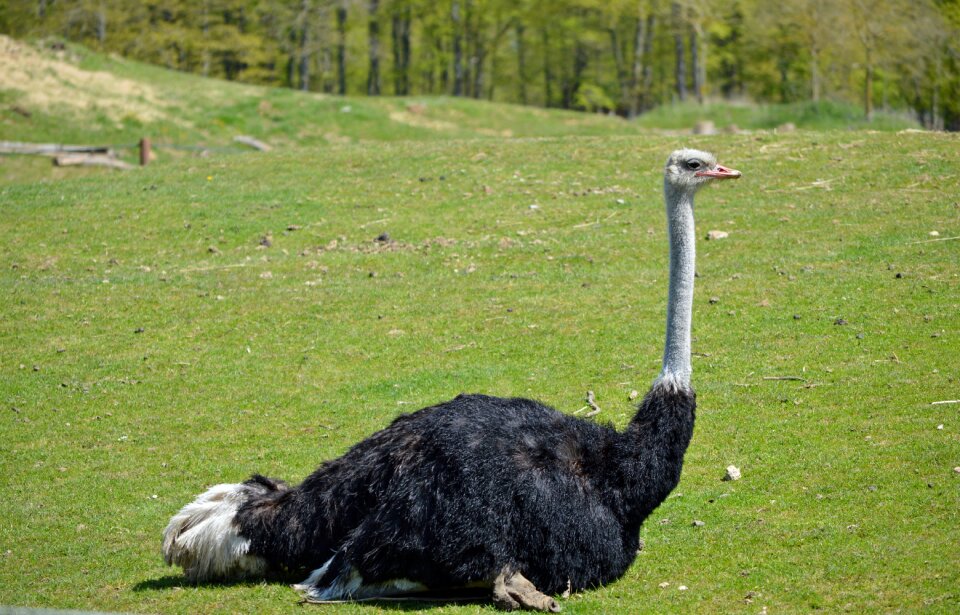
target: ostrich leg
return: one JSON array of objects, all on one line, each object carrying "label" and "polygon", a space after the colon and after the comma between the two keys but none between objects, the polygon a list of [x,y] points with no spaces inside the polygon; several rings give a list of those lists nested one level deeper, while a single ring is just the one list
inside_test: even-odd
[{"label": "ostrich leg", "polygon": [[493,600],[497,607],[508,611],[520,608],[548,612],[560,612],[561,608],[555,600],[539,591],[533,584],[520,573],[505,569],[494,579],[493,594]]}]

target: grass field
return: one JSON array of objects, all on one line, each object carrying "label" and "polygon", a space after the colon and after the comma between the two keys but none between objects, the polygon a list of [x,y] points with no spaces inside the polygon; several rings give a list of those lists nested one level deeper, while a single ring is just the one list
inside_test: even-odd
[{"label": "grass field", "polygon": [[[72,44],[61,50],[51,50],[52,40],[30,44],[0,36],[0,140],[113,146],[125,160],[136,163],[138,139],[150,136],[158,163],[210,154],[249,153],[249,149],[232,142],[236,135],[251,135],[279,149],[390,141],[427,141],[474,138],[486,139],[573,136],[623,136],[671,132],[689,132],[699,120],[712,120],[718,129],[769,130],[790,122],[800,129],[852,129],[895,130],[918,127],[912,119],[880,112],[872,123],[865,122],[857,106],[835,103],[772,105],[697,104],[666,105],[631,121],[605,115],[578,113],[447,97],[339,97],[216,81],[102,54]],[[106,169],[54,168],[47,157],[0,156],[0,184],[110,174]]]},{"label": "grass field", "polygon": [[[260,472],[295,482],[402,413],[467,392],[530,396],[574,413],[591,389],[603,411],[597,418],[623,428],[632,413],[629,391],[643,392],[659,371],[666,295],[667,250],[661,198],[661,167],[669,151],[683,144],[713,150],[745,178],[702,192],[698,200],[698,279],[693,322],[698,421],[680,486],[643,526],[646,548],[621,581],[562,601],[566,612],[958,612],[960,599],[960,404],[930,404],[960,397],[960,138],[940,134],[849,131],[739,134],[696,138],[648,130],[686,128],[701,117],[694,107],[670,107],[637,122],[452,99],[341,99],[213,82],[71,48],[66,53],[33,52],[0,38],[0,139],[124,144],[148,131],[161,146],[157,163],[128,173],[51,170],[47,159],[0,158],[0,430],[0,604],[155,613],[302,612],[296,592],[281,583],[190,586],[159,557],[160,535],[170,516],[205,487]],[[846,107],[714,107],[710,116],[719,126],[848,128]],[[272,154],[230,154],[235,134],[254,134],[278,147]],[[491,605],[412,606],[438,613],[492,612]],[[344,605],[323,612],[370,613],[397,610],[398,605]],[[742,481],[720,481],[728,464],[741,467]],[[203,145],[207,157],[161,145]],[[730,232],[727,240],[701,240],[713,229]]]},{"label": "grass field", "polygon": [[[641,531],[647,546],[622,581],[563,601],[569,613],[634,612],[956,611],[960,602],[960,426],[958,405],[930,402],[960,399],[960,240],[960,161],[960,140],[947,134],[799,133],[681,139],[663,136],[335,144],[311,149],[174,161],[125,174],[0,187],[0,286],[5,297],[0,324],[0,395],[1,402],[0,604],[150,612],[303,612],[293,589],[268,583],[192,587],[160,560],[158,539],[170,515],[210,483],[239,481],[255,471],[295,481],[400,414],[466,391],[532,396],[572,413],[590,388],[604,411],[596,418],[624,427],[631,413],[628,392],[645,389],[657,373],[663,333],[667,256],[660,190],[662,159],[681,143],[709,148],[745,176],[700,194],[697,234],[726,229],[729,239],[700,242],[694,330],[695,378],[701,408],[681,484]],[[488,605],[430,607],[436,613],[490,612]],[[336,613],[390,612],[395,606],[346,605]],[[740,482],[720,482],[731,462],[744,471]]]},{"label": "grass field", "polygon": [[[134,163],[137,155],[136,145],[141,137],[151,137],[159,163],[209,153],[249,153],[250,149],[233,143],[234,136],[250,134],[276,148],[289,149],[298,146],[325,146],[360,142],[445,140],[463,138],[491,138],[637,134],[644,128],[616,117],[525,107],[459,98],[339,97],[211,80],[98,53],[73,45],[56,52],[47,44],[29,44],[0,36],[0,140],[113,146],[122,157]],[[51,169],[50,159],[38,157],[0,157],[0,183],[108,174],[104,169]]]},{"label": "grass field", "polygon": [[635,125],[649,129],[688,130],[701,120],[713,121],[716,128],[728,131],[732,129],[773,130],[792,124],[794,128],[813,130],[863,130],[894,131],[919,127],[918,123],[905,113],[877,112],[871,121],[866,121],[862,109],[852,104],[827,101],[817,103],[811,102],[760,105],[717,102],[701,106],[693,102],[661,106],[637,118]]}]

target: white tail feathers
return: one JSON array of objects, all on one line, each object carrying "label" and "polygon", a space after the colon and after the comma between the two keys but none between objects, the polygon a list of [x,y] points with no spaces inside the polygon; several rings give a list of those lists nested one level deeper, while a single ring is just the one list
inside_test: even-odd
[{"label": "white tail feathers", "polygon": [[193,582],[220,579],[233,579],[264,574],[268,565],[263,558],[249,554],[250,540],[240,536],[235,517],[239,508],[249,497],[261,491],[256,487],[243,484],[219,484],[197,497],[195,501],[183,507],[170,521],[164,532],[163,543],[163,555],[167,564],[181,566],[187,578]]}]

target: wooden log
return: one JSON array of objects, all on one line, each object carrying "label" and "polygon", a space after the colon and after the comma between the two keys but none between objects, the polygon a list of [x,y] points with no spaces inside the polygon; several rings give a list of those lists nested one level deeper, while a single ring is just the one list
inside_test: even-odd
[{"label": "wooden log", "polygon": [[148,165],[152,158],[151,143],[150,138],[144,137],[139,140],[139,162],[140,166],[144,166]]},{"label": "wooden log", "polygon": [[0,153],[15,154],[54,155],[62,153],[94,153],[108,155],[112,154],[111,148],[107,146],[73,145],[45,143],[33,143],[9,141],[0,141]]},{"label": "wooden log", "polygon": [[133,166],[112,156],[100,154],[72,153],[57,154],[53,159],[54,165],[62,167],[71,166],[100,166],[122,170],[128,170],[134,168]]},{"label": "wooden log", "polygon": [[249,146],[260,151],[267,152],[272,150],[271,146],[253,137],[244,135],[239,135],[234,137],[233,141],[245,145]]}]

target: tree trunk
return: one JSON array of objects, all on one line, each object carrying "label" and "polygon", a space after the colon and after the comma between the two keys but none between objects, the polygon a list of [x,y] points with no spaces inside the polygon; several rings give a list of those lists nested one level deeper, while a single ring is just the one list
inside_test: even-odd
[{"label": "tree trunk", "polygon": [[378,18],[379,0],[369,0],[368,5],[368,30],[369,52],[369,66],[367,84],[367,94],[370,96],[377,96],[381,94],[380,59],[380,42],[379,37],[380,31]]},{"label": "tree trunk", "polygon": [[788,56],[780,54],[777,63],[778,70],[780,78],[779,91],[780,102],[785,103],[789,102],[789,74],[790,62]]},{"label": "tree trunk", "polygon": [[940,50],[937,50],[936,55],[934,78],[932,86],[931,103],[934,130],[943,131],[945,127],[944,115],[941,109],[942,105],[940,101],[940,84],[942,79],[943,67],[943,58]]},{"label": "tree trunk", "polygon": [[461,34],[462,34],[460,9],[459,0],[454,0],[451,9],[451,18],[453,30],[453,96],[458,97],[464,95],[464,82],[463,55]]},{"label": "tree trunk", "polygon": [[703,103],[703,80],[702,67],[705,60],[701,55],[701,51],[700,36],[696,27],[691,29],[690,36],[691,62],[691,68],[693,75],[693,85],[694,95],[699,105]]},{"label": "tree trunk", "polygon": [[518,20],[515,26],[515,32],[517,47],[518,75],[519,80],[518,87],[518,96],[520,104],[525,105],[528,103],[527,97],[526,78],[526,59],[524,39],[525,26]]},{"label": "tree trunk", "polygon": [[106,9],[102,0],[101,1],[96,12],[96,35],[98,43],[102,47],[106,41],[107,29],[107,16]]},{"label": "tree trunk", "polygon": [[[211,57],[209,47],[209,2],[204,0],[202,4],[201,21],[201,37],[203,42],[201,56],[201,74],[205,77],[209,76],[211,64]],[[291,56],[288,63],[288,74],[287,87],[293,88],[293,79],[292,74],[293,60]],[[289,38],[293,39],[292,32]],[[293,41],[290,39],[291,47]]]},{"label": "tree trunk", "polygon": [[582,78],[588,64],[587,50],[579,39],[575,45],[571,80],[564,84],[563,93],[563,108],[568,109],[574,108],[579,91],[582,84]]},{"label": "tree trunk", "polygon": [[337,93],[342,96],[346,94],[346,27],[347,15],[346,0],[343,0],[340,5],[336,8],[336,17],[338,37],[336,49],[337,77]]},{"label": "tree trunk", "polygon": [[866,46],[865,63],[864,101],[865,116],[868,122],[873,120],[873,89],[874,67],[872,60],[872,50],[870,45]]},{"label": "tree trunk", "polygon": [[472,77],[472,88],[471,93],[472,97],[478,99],[482,97],[484,87],[483,86],[485,75],[484,68],[487,52],[485,45],[479,39],[477,35],[474,40],[474,51],[472,63],[473,64]]},{"label": "tree trunk", "polygon": [[543,70],[544,68],[544,88],[545,96],[544,107],[548,108],[552,106],[553,98],[553,74],[550,61],[551,56],[549,49],[549,32],[545,26],[542,31],[542,36],[544,59]]},{"label": "tree trunk", "polygon": [[442,37],[438,35],[436,39],[436,47],[437,57],[440,58],[439,62],[439,68],[440,72],[439,77],[439,91],[443,93],[448,93],[450,90],[450,64],[444,59],[446,56],[446,49]]},{"label": "tree trunk", "polygon": [[675,84],[677,97],[681,102],[685,101],[687,96],[686,81],[685,45],[683,40],[682,15],[682,9],[679,3],[672,3],[672,11],[674,34],[675,60]]},{"label": "tree trunk", "polygon": [[641,110],[646,110],[652,108],[653,104],[652,92],[654,72],[652,51],[656,24],[656,14],[652,11],[647,17],[645,31],[646,31],[643,48],[643,57],[645,61],[643,69],[643,79]]},{"label": "tree trunk", "polygon": [[299,89],[303,91],[309,90],[310,72],[310,47],[312,43],[310,39],[310,28],[311,0],[302,0],[300,18],[299,51]]},{"label": "tree trunk", "polygon": [[[486,97],[491,100],[493,99],[497,76],[499,48],[504,37],[510,30],[513,26],[513,19],[509,19],[502,21],[498,20],[495,27],[493,36],[485,47],[483,57],[490,57],[489,78],[490,88],[485,88],[486,92]],[[484,95],[483,89],[477,95],[478,98]],[[482,79],[479,84],[482,88]],[[482,60],[480,64],[482,66]]]},{"label": "tree trunk", "polygon": [[398,9],[392,16],[392,33],[394,88],[394,94],[402,96],[409,95],[410,32],[410,7],[406,6]]},{"label": "tree trunk", "polygon": [[820,101],[821,95],[821,81],[819,65],[819,48],[815,45],[810,48],[811,58],[811,97],[813,102],[816,103]]},{"label": "tree trunk", "polygon": [[334,86],[332,78],[332,52],[329,45],[324,45],[321,54],[321,73],[322,77],[321,82],[321,90],[328,95],[334,92]]},{"label": "tree trunk", "polygon": [[623,48],[619,40],[619,36],[615,27],[610,27],[608,30],[616,74],[620,92],[620,99],[618,107],[623,110],[629,109],[630,104],[630,82],[627,71]]},{"label": "tree trunk", "polygon": [[627,109],[627,114],[630,119],[635,118],[638,114],[640,102],[640,81],[643,69],[645,39],[644,22],[640,14],[635,18],[634,27],[634,34],[632,51],[633,55],[629,83],[629,103]]},{"label": "tree trunk", "polygon": [[489,86],[486,95],[487,100],[492,101],[494,98],[495,90],[497,82],[498,64],[498,56],[496,48],[495,46],[490,56],[489,71]]},{"label": "tree trunk", "polygon": [[411,87],[410,80],[410,68],[412,47],[411,42],[412,9],[409,5],[405,7],[403,14],[403,22],[404,26],[401,38],[402,72],[402,78],[404,95],[409,95]]},{"label": "tree trunk", "polygon": [[464,16],[463,20],[465,51],[464,73],[463,80],[464,96],[475,97],[475,93],[477,66],[477,54],[483,52],[479,47],[478,28],[474,23],[475,14],[472,0],[464,0]]},{"label": "tree trunk", "polygon": [[393,68],[394,78],[394,94],[404,96],[409,94],[409,30],[410,26],[408,8],[403,6],[394,10],[396,11],[393,17],[393,26],[394,64]]}]

